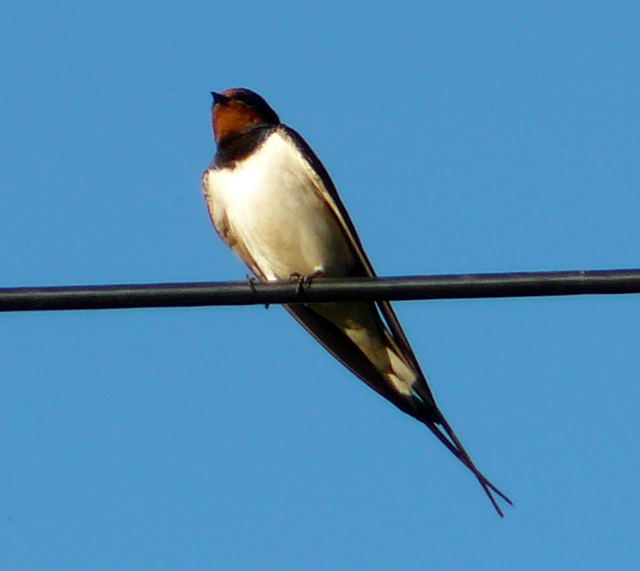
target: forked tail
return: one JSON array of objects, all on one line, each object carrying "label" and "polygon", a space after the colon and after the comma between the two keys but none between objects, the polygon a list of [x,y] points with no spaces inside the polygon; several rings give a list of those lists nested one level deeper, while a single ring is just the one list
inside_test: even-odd
[{"label": "forked tail", "polygon": [[440,414],[440,418],[437,423],[432,421],[423,421],[424,423],[439,440],[475,475],[499,516],[504,518],[504,513],[498,504],[495,495],[497,495],[510,505],[513,505],[512,500],[488,480],[479,470],[474,463],[454,431],[442,414]]}]

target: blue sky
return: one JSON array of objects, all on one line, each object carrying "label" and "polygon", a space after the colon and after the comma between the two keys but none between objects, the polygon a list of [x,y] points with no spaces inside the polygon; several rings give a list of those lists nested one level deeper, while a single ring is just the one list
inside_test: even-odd
[{"label": "blue sky", "polygon": [[[517,504],[500,521],[472,477],[419,425],[362,385],[319,347],[281,308],[211,308],[6,314],[0,316],[0,567],[13,570],[132,569],[629,569],[638,567],[640,453],[638,446],[640,298],[635,296],[405,302],[395,305],[442,407],[478,464]],[[304,134],[330,171],[380,275],[638,267],[640,38],[636,2],[458,2],[352,3],[175,2],[48,3],[23,1],[0,6],[0,126],[0,286],[128,283],[242,279],[247,271],[221,243],[210,226],[199,188],[200,175],[215,151],[209,125],[209,91],[244,85],[263,94],[286,122]]]}]

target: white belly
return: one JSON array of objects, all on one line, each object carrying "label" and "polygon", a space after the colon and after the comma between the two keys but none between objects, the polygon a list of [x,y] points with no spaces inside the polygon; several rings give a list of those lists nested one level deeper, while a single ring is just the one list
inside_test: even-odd
[{"label": "white belly", "polygon": [[237,164],[236,168],[210,171],[206,181],[205,194],[216,225],[224,219],[235,240],[242,244],[267,279],[287,279],[292,274],[309,275],[319,271],[329,276],[345,275],[355,259],[352,248],[334,212],[323,197],[318,187],[321,183],[295,146],[283,133],[275,131],[257,151]]}]

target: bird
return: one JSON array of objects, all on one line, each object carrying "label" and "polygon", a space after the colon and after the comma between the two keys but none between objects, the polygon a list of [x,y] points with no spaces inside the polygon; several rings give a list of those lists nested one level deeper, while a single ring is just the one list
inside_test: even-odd
[{"label": "bird", "polygon": [[[211,220],[219,236],[247,265],[258,280],[267,282],[298,279],[307,284],[323,278],[375,277],[375,272],[349,215],[327,170],[309,145],[299,133],[281,122],[279,116],[260,94],[245,88],[233,88],[212,93],[211,121],[217,152],[202,176],[202,188]],[[477,479],[498,514],[505,516],[496,498],[512,505],[512,501],[480,472],[440,409],[412,348],[390,303],[384,300],[285,304],[285,308],[316,340],[350,371],[402,411],[425,425],[435,436]]]}]

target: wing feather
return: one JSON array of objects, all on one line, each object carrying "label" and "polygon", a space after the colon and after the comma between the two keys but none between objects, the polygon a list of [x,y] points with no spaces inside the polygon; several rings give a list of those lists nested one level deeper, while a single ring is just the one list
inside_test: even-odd
[{"label": "wing feather", "polygon": [[[280,128],[286,136],[290,137],[306,158],[310,165],[312,173],[317,177],[315,189],[330,206],[351,245],[356,258],[359,262],[359,267],[355,268],[353,277],[375,277],[376,273],[365,251],[347,210],[344,205],[330,176],[322,163],[299,133],[287,126],[281,124]],[[392,337],[405,357],[423,380],[423,387],[433,401],[433,396],[426,382],[417,359],[395,312],[389,302],[385,301],[374,302],[379,310]]]},{"label": "wing feather", "polygon": [[[358,348],[344,335],[342,340],[338,334],[342,332],[321,316],[305,305],[291,305],[286,308],[333,355],[367,384],[402,410],[424,423],[440,442],[448,448],[476,477],[498,514],[504,516],[496,501],[494,493],[511,505],[511,500],[488,480],[478,469],[455,432],[440,410],[397,316],[390,303],[386,301],[375,302],[393,340],[400,352],[409,362],[417,374],[417,388],[421,403],[409,401],[393,391],[380,373],[369,369],[375,369],[362,354],[357,356]],[[306,158],[310,166],[311,176],[316,178],[315,189],[329,205],[345,234],[359,263],[354,269],[353,277],[375,277],[376,273],[363,247],[354,225],[338,194],[337,190],[324,166],[304,139],[294,130],[282,124],[279,128],[286,135],[290,137]]]}]

